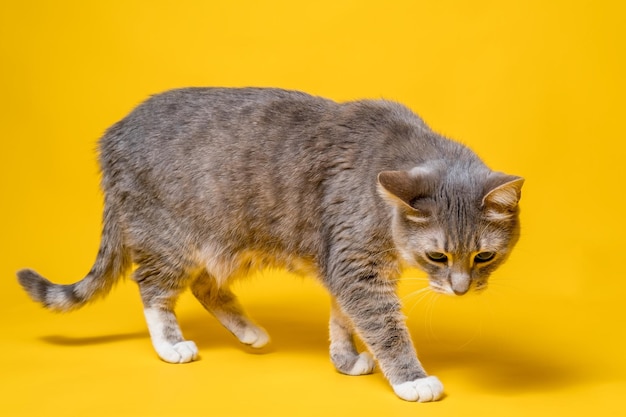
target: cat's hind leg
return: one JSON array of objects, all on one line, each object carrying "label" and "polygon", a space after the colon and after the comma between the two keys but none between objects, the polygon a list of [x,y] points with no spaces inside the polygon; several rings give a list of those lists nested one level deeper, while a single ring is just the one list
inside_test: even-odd
[{"label": "cat's hind leg", "polygon": [[179,295],[187,286],[188,278],[185,274],[167,267],[156,262],[142,262],[133,275],[133,279],[138,283],[144,307],[144,313],[154,348],[161,359],[170,363],[186,363],[197,359],[198,349],[193,341],[188,341],[184,339],[174,312],[174,308]]},{"label": "cat's hind leg", "polygon": [[363,375],[372,373],[375,366],[374,358],[367,352],[363,352],[359,354],[354,344],[354,332],[352,323],[340,309],[333,297],[331,305],[330,326],[329,324],[330,336],[330,352],[331,360],[338,372],[349,375]]},{"label": "cat's hind leg", "polygon": [[248,345],[254,348],[262,348],[271,340],[265,330],[256,324],[249,318],[240,304],[235,294],[226,286],[219,286],[217,280],[207,272],[204,271],[198,275],[191,285],[192,292],[204,307],[217,318],[223,326],[239,339],[241,343]]}]

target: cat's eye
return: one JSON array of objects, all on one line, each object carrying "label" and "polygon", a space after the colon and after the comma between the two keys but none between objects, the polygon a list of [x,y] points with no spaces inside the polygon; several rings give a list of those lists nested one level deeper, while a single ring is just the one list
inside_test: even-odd
[{"label": "cat's eye", "polygon": [[439,252],[427,252],[426,255],[428,259],[434,262],[441,263],[447,263],[448,259],[447,255],[443,253]]},{"label": "cat's eye", "polygon": [[477,254],[476,253],[474,260],[477,263],[483,263],[487,262],[491,260],[495,257],[495,252],[481,252]]}]

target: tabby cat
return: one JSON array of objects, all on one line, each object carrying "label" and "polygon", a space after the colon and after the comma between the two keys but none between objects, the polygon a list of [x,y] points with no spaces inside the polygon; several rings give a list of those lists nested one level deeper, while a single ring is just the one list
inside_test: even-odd
[{"label": "tabby cat", "polygon": [[[338,372],[351,375],[371,374],[376,362],[400,399],[411,401],[433,401],[442,398],[444,388],[436,377],[427,375],[417,357],[404,320],[395,287],[403,265],[416,266],[427,272],[432,290],[454,296],[486,289],[488,276],[506,259],[519,236],[518,206],[524,179],[492,171],[468,148],[434,133],[421,119],[401,104],[380,99],[339,103],[300,92],[257,88],[191,88],[168,91],[150,98],[109,129],[98,143],[104,195],[103,230],[99,252],[92,268],[83,280],[70,285],[55,285],[31,269],[18,271],[19,282],[32,298],[52,310],[69,312],[106,293],[135,263],[137,267],[132,276],[139,289],[152,342],[159,357],[166,362],[183,363],[195,360],[199,352],[193,341],[184,339],[173,310],[180,293],[189,287],[200,303],[243,343],[258,349],[270,341],[268,335],[245,314],[229,284],[255,268],[277,267],[316,276],[331,294],[330,333],[330,357]],[[358,352],[353,341],[357,335],[370,352]]]}]

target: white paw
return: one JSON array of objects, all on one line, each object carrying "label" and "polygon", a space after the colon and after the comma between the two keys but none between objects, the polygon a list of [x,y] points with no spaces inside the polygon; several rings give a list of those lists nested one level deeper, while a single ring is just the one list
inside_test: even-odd
[{"label": "white paw", "polygon": [[254,348],[261,348],[268,344],[270,339],[268,334],[262,328],[254,326],[250,326],[245,329],[243,336],[239,339],[241,343],[248,345]]},{"label": "white paw", "polygon": [[359,357],[353,366],[351,370],[346,373],[353,376],[369,374],[373,372],[375,366],[375,362],[372,356],[368,352],[364,352],[359,355]]},{"label": "white paw", "polygon": [[157,347],[157,352],[160,358],[166,362],[173,363],[188,363],[198,358],[198,349],[193,341],[184,341],[172,345],[164,343]]},{"label": "white paw", "polygon": [[441,398],[443,394],[443,386],[437,377],[433,376],[422,378],[420,378],[413,381],[409,381],[404,383],[392,385],[395,392],[402,400],[411,401],[424,402],[435,401]]}]

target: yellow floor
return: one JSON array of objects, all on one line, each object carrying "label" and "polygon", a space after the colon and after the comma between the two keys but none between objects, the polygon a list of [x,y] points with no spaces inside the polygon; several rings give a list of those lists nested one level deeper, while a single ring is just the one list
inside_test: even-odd
[{"label": "yellow floor", "polygon": [[318,285],[280,273],[266,273],[241,286],[239,291],[251,314],[268,329],[273,339],[271,346],[257,353],[240,345],[188,295],[182,301],[178,312],[186,336],[196,341],[202,358],[196,363],[181,365],[162,363],[152,351],[134,286],[130,281],[118,287],[109,299],[72,314],[56,315],[40,310],[9,284],[2,295],[6,322],[0,341],[2,347],[0,387],[3,393],[0,415],[13,416],[53,415],[130,416],[318,416],[327,413],[357,415],[406,415],[413,412],[431,416],[469,415],[553,416],[565,411],[570,415],[623,415],[626,409],[620,398],[626,393],[623,328],[616,328],[611,316],[624,314],[614,301],[589,298],[575,302],[543,296],[519,283],[494,286],[494,292],[465,300],[430,299],[418,303],[408,293],[422,286],[408,281],[401,287],[411,316],[409,323],[424,365],[445,383],[447,397],[435,404],[412,404],[397,399],[378,371],[372,376],[350,377],[335,373],[327,354],[327,299]]},{"label": "yellow floor", "polygon": [[[317,2],[196,0],[185,2],[111,0],[104,2],[61,1],[8,2],[0,10],[0,416],[409,416],[626,416],[626,275],[624,269],[626,234],[624,99],[626,95],[626,15],[624,2],[407,0],[375,1],[321,0]],[[481,296],[454,298],[415,295],[425,284],[422,274],[409,270],[401,286],[409,326],[425,368],[444,382],[447,397],[434,404],[412,404],[397,399],[380,373],[361,377],[339,376],[330,364],[327,349],[328,298],[317,283],[270,270],[236,286],[246,308],[272,336],[272,344],[260,353],[242,347],[187,293],[177,309],[185,336],[198,342],[201,358],[195,363],[174,366],[160,361],[151,348],[135,284],[125,280],[106,299],[67,315],[50,314],[31,302],[17,285],[15,270],[30,266],[59,284],[74,282],[88,271],[98,249],[102,203],[93,148],[100,134],[146,96],[168,88],[196,85],[244,86],[252,85],[294,88],[340,100],[377,96],[402,101],[421,114],[434,129],[471,145],[493,168],[526,177],[522,200],[522,237],[509,262],[494,274],[489,290]]]}]

